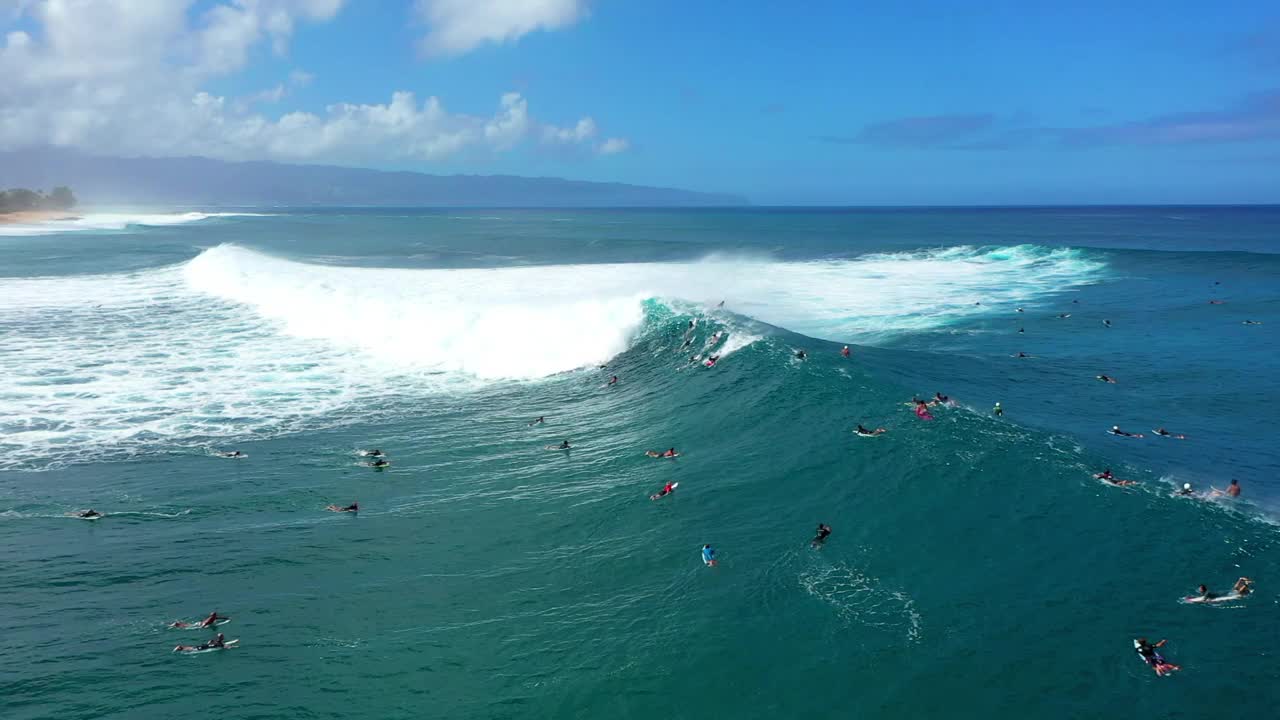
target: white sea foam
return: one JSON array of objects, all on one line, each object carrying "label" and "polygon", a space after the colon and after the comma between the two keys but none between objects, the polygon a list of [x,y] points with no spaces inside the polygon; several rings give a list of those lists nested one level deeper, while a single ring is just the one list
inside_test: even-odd
[{"label": "white sea foam", "polygon": [[[462,269],[357,268],[296,262],[225,244],[207,251],[181,266],[117,275],[0,279],[0,467],[36,467],[158,444],[210,442],[312,426],[354,412],[370,398],[420,394],[500,380],[528,380],[603,362],[626,349],[641,329],[646,298],[666,299],[675,304],[728,302],[728,309],[791,329],[840,340],[933,327],[1001,303],[1021,302],[1095,278],[1101,266],[1069,250],[960,248],[838,261],[785,263],[716,257],[699,262]],[[730,322],[722,358],[760,337]]]},{"label": "white sea foam", "polygon": [[153,227],[178,225],[222,217],[252,217],[266,215],[257,213],[219,212],[188,212],[184,213],[94,213],[84,214],[68,220],[56,220],[38,223],[0,224],[0,236],[29,236],[88,231],[116,231],[135,226],[144,226]]}]

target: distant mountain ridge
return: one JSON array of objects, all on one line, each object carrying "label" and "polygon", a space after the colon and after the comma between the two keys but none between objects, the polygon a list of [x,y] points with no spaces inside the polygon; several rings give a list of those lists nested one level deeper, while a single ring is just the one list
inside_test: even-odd
[{"label": "distant mountain ridge", "polygon": [[111,158],[58,149],[0,151],[0,187],[71,185],[84,205],[191,205],[228,206],[283,205],[296,206],[319,205],[482,207],[560,207],[735,206],[750,204],[744,197],[675,189],[541,177],[465,175],[436,175],[404,171],[386,171],[318,165],[300,165],[258,161],[231,162],[199,157],[165,158]]}]

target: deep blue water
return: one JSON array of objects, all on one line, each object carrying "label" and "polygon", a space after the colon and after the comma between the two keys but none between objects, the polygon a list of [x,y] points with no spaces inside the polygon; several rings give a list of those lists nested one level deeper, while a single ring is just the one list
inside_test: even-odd
[{"label": "deep blue water", "polygon": [[[58,231],[0,227],[0,532],[10,555],[0,570],[0,684],[13,717],[163,717],[216,703],[226,717],[792,717],[808,713],[860,717],[1049,717],[1274,715],[1279,574],[1280,454],[1275,444],[1280,277],[1280,208],[1030,208],[1026,209],[589,211],[323,209],[256,215],[92,214]],[[168,651],[208,635],[163,627],[217,609],[241,648],[189,657]],[[1165,638],[1181,673],[1157,679],[1131,651],[1133,637]],[[1179,603],[1202,582],[1222,592],[1241,574],[1257,580],[1253,597],[1211,606]],[[908,405],[938,391],[958,401],[922,422]],[[354,451],[382,447],[392,467],[376,472]],[[1139,485],[1119,489],[1091,478],[1104,466]],[[1238,500],[1205,495],[1234,477],[1244,488]],[[835,530],[821,551],[807,543],[820,520]],[[109,515],[92,523],[63,516],[90,506]],[[675,445],[682,457],[655,461],[642,453]],[[702,566],[701,544],[718,547],[720,566]],[[666,480],[681,482],[673,497],[649,501]],[[888,432],[862,439],[849,432],[859,422]],[[359,499],[359,516],[323,511]],[[236,448],[250,457],[231,461],[213,453]],[[1145,438],[1112,437],[1113,424]],[[570,453],[542,449],[569,438]],[[1161,426],[1187,439],[1153,437]],[[1188,481],[1197,497],[1173,496]]]}]

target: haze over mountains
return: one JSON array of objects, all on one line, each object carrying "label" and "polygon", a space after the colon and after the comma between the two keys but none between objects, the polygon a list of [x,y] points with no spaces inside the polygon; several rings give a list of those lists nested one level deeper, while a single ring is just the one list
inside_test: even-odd
[{"label": "haze over mountains", "polygon": [[544,177],[457,175],[447,176],[318,165],[297,165],[268,162],[229,162],[199,157],[167,158],[123,158],[101,157],[57,148],[0,152],[0,187],[46,187],[69,184],[85,205],[307,206],[576,207],[717,206],[749,204],[745,197],[615,183],[599,183]]}]

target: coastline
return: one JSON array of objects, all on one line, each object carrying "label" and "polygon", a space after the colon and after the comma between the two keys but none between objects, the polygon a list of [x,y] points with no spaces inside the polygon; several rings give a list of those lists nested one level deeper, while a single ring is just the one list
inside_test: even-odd
[{"label": "coastline", "polygon": [[0,224],[36,224],[54,221],[74,220],[80,218],[76,214],[65,211],[17,211],[6,213],[0,213]]}]

